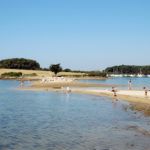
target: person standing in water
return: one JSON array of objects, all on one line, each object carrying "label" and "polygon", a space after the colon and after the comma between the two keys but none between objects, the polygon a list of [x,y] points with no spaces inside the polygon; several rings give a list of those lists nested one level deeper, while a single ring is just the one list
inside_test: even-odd
[{"label": "person standing in water", "polygon": [[132,88],[132,83],[131,78],[128,82],[128,89],[131,90]]},{"label": "person standing in water", "polygon": [[71,92],[71,90],[69,86],[66,88],[66,92],[69,93]]},{"label": "person standing in water", "polygon": [[117,97],[117,92],[116,94],[117,91],[115,87],[112,87],[112,90],[114,97]]},{"label": "person standing in water", "polygon": [[24,81],[22,80],[20,80],[20,87],[23,87],[24,85]]},{"label": "person standing in water", "polygon": [[143,87],[144,93],[145,91],[145,95],[146,97],[148,93],[148,89],[145,87]]}]

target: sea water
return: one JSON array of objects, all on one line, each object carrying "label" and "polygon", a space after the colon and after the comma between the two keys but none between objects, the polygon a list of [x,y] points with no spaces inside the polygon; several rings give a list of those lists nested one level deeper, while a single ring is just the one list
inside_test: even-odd
[{"label": "sea water", "polygon": [[89,83],[95,83],[104,84],[108,84],[121,85],[123,89],[124,88],[128,89],[128,82],[131,78],[132,86],[134,89],[143,89],[144,86],[148,88],[150,88],[150,78],[148,77],[109,77],[111,78],[99,80],[95,79],[90,80],[84,79],[86,80],[79,80],[80,82]]},{"label": "sea water", "polygon": [[101,97],[71,93],[67,94],[59,92],[37,91],[28,91],[18,90],[19,82],[15,81],[0,81],[0,150],[148,150],[150,147],[150,135],[148,134],[150,131],[150,117],[144,117],[142,113],[135,112],[128,109],[129,104],[125,102],[113,100],[105,97]]}]

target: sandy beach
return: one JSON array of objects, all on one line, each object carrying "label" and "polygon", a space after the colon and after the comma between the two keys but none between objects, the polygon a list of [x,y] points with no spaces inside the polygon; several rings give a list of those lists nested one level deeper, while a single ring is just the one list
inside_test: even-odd
[{"label": "sandy beach", "polygon": [[[71,91],[71,93],[84,94],[86,94],[98,96],[104,96],[109,97],[112,101],[112,102],[120,100],[129,102],[130,106],[129,104],[130,109],[135,110],[133,111],[138,111],[142,112],[145,116],[150,116],[150,92],[146,97],[143,90],[125,90],[119,89],[120,87],[119,85],[115,85],[97,84],[84,83],[76,82],[53,82],[45,84],[46,83],[42,83],[35,81],[37,82],[33,82],[31,86],[27,87],[22,87],[18,89],[22,90],[41,91],[50,91],[68,93],[67,88],[68,86]],[[117,87],[117,93],[116,91],[117,96],[114,96],[114,94],[111,89],[112,89],[112,85],[113,86]]]},{"label": "sandy beach", "polygon": [[[147,96],[145,96],[144,90],[127,90],[121,89],[121,86],[123,85],[104,84],[85,83],[80,83],[82,82],[73,81],[75,82],[56,82],[46,83],[36,82],[32,82],[32,85],[29,87],[25,87],[20,89],[29,90],[34,90],[58,91],[66,91],[66,87],[70,87],[71,91],[71,92],[76,93],[90,94],[100,96],[107,96],[113,98],[121,99],[127,101],[136,103],[149,104],[150,106],[150,94],[149,92]],[[114,97],[114,93],[111,90],[112,87],[117,87],[117,93],[116,91],[117,97]]]}]

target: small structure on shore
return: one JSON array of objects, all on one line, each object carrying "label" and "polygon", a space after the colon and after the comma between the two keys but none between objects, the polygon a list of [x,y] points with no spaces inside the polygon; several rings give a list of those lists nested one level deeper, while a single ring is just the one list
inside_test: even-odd
[{"label": "small structure on shore", "polygon": [[72,78],[56,77],[45,77],[47,78],[42,78],[41,83],[46,83],[59,82],[71,82],[75,80]]}]

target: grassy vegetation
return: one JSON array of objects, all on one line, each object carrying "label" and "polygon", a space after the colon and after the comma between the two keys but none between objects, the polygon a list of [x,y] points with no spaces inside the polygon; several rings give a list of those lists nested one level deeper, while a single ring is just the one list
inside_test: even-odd
[{"label": "grassy vegetation", "polygon": [[5,78],[13,78],[11,77],[16,78],[23,76],[22,75],[22,73],[20,72],[7,72],[0,75],[2,76],[0,77]]},{"label": "grassy vegetation", "polygon": [[[64,69],[62,68],[60,64],[53,64],[48,68],[41,68],[39,63],[37,61],[29,59],[21,58],[10,58],[12,59],[8,59],[0,60],[0,74],[4,74],[1,76],[17,76],[17,74],[16,72],[21,72],[24,78],[25,77],[48,77],[56,75],[61,76],[70,77],[74,77],[76,78],[81,77],[79,78],[86,77],[106,77],[106,74],[102,72],[98,71],[84,71],[76,70],[74,71],[68,68]],[[6,73],[8,72],[14,72],[16,73]]]},{"label": "grassy vegetation", "polygon": [[68,77],[83,77],[87,75],[88,74],[83,73],[73,72],[61,72],[57,75],[59,76]]},{"label": "grassy vegetation", "polygon": [[89,75],[87,76],[94,77],[106,77],[108,75],[106,73],[98,71],[93,71],[86,73]]},{"label": "grassy vegetation", "polygon": [[[28,78],[35,79],[39,79],[45,77],[49,77],[54,76],[54,73],[50,71],[34,70],[29,70],[13,69],[0,69],[0,76],[5,73],[13,72],[16,73],[21,72],[23,76],[23,77]],[[83,72],[85,73],[81,72],[59,72],[57,76],[70,77],[77,78],[92,77],[105,77],[105,74],[104,74],[100,72],[92,71],[94,72]]]},{"label": "grassy vegetation", "polygon": [[70,74],[70,76],[77,77],[105,77],[108,75],[104,72],[98,71],[79,71],[81,70],[75,71],[71,71],[70,69],[66,69],[62,71],[65,71],[59,74],[64,74],[62,75],[66,76]]},{"label": "grassy vegetation", "polygon": [[32,73],[28,74],[23,74],[23,77],[36,77],[38,75],[35,73]]},{"label": "grassy vegetation", "polygon": [[[54,73],[50,71],[34,70],[29,70],[13,69],[0,69],[0,75],[1,75],[8,72],[20,72],[22,73],[24,77],[34,78],[38,78],[49,77],[54,76]],[[86,75],[85,73],[69,72],[62,72],[58,73],[58,76],[73,77],[82,77]]]}]

